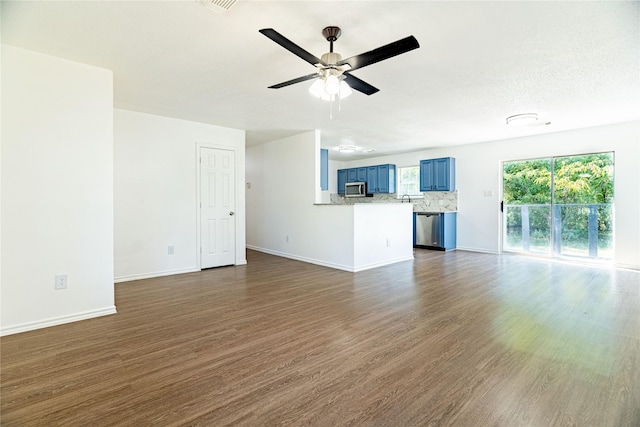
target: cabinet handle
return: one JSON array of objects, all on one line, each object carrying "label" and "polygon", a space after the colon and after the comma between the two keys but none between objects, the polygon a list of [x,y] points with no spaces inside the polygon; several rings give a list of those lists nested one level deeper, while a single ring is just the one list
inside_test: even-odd
[{"label": "cabinet handle", "polygon": [[231,216],[235,215],[235,212],[232,211],[228,214]]}]

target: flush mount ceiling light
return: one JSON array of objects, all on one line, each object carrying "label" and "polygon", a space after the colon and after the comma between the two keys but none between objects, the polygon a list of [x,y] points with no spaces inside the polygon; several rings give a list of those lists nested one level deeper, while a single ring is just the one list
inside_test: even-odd
[{"label": "flush mount ceiling light", "polygon": [[537,113],[524,113],[510,116],[506,118],[506,124],[513,126],[519,126],[532,124],[537,122],[538,118]]},{"label": "flush mount ceiling light", "polygon": [[344,153],[352,153],[356,152],[357,148],[355,145],[349,144],[340,144],[342,145],[338,146],[338,151]]}]

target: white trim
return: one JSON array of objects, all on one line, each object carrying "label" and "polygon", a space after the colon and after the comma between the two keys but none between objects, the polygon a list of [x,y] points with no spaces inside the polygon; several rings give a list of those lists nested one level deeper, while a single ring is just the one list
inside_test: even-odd
[{"label": "white trim", "polygon": [[113,314],[117,313],[115,305],[106,308],[77,313],[76,314],[68,315],[37,321],[25,323],[0,329],[0,336],[3,336],[45,328],[59,325]]},{"label": "white trim", "polygon": [[413,261],[414,257],[413,256],[391,260],[373,264],[357,267],[349,266],[341,264],[330,263],[311,258],[303,257],[273,250],[254,246],[252,245],[246,245],[247,249],[253,250],[273,255],[295,260],[322,266],[354,273],[366,270],[406,261]]},{"label": "white trim", "polygon": [[122,276],[114,278],[114,283],[119,283],[138,280],[174,275],[179,274],[190,273],[200,271],[199,268],[192,267],[190,268],[181,269],[173,270],[169,270],[151,273],[138,274],[127,276]]},{"label": "white trim", "polygon": [[414,257],[412,254],[411,256],[393,259],[394,260],[387,260],[383,262],[365,265],[364,266],[356,267],[352,272],[360,272],[366,270],[382,267],[401,262],[410,261],[414,261]]},{"label": "white trim", "polygon": [[[234,211],[237,213],[238,193],[237,189],[240,182],[244,184],[245,178],[238,176],[238,149],[234,146],[225,145],[203,142],[196,142],[195,158],[196,164],[196,249],[197,270],[201,270],[202,266],[201,239],[201,211],[200,207],[201,201],[201,169],[200,154],[202,148],[208,148],[220,150],[230,151],[234,153],[234,173],[235,177],[234,198],[235,202]],[[235,226],[234,245],[235,250],[234,257],[234,265],[242,265],[246,264],[246,259],[242,260],[238,260],[238,252],[237,248],[238,240],[238,231],[237,214],[235,220],[236,222]]]},{"label": "white trim", "polygon": [[465,247],[457,246],[456,250],[459,251],[466,251],[473,252],[490,254],[497,255],[501,255],[501,252],[493,250],[491,250],[480,248]]}]

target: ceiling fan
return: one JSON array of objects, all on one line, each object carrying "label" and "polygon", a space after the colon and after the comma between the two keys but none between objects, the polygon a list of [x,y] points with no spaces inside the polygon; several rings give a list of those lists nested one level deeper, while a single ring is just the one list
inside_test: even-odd
[{"label": "ceiling fan", "polygon": [[329,52],[324,54],[319,58],[313,55],[291,41],[270,27],[258,31],[291,52],[317,68],[317,72],[270,86],[269,88],[278,89],[283,87],[313,79],[318,79],[310,88],[310,92],[325,100],[332,100],[336,97],[343,98],[349,94],[352,89],[368,95],[376,93],[379,89],[360,79],[350,73],[355,70],[418,48],[419,44],[414,36],[410,36],[355,56],[345,59],[338,53],[333,51],[333,43],[341,36],[341,29],[336,26],[329,26],[323,29],[322,34],[330,44]]}]

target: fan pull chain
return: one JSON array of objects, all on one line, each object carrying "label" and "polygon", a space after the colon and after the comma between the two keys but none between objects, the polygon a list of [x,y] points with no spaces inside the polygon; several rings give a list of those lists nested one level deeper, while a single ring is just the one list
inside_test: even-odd
[{"label": "fan pull chain", "polygon": [[332,121],[333,117],[332,110],[333,110],[332,108],[334,99],[333,96],[332,96],[330,100],[330,118]]}]

